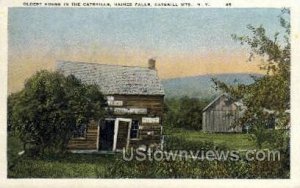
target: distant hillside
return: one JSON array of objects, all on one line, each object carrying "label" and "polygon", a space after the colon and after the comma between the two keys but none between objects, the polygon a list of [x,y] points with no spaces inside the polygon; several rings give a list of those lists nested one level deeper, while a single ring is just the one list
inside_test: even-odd
[{"label": "distant hillside", "polygon": [[[165,91],[167,99],[168,98],[173,97],[178,97],[187,96],[195,98],[211,98],[219,94],[220,92],[215,90],[214,87],[213,89],[214,84],[211,80],[211,78],[216,78],[227,83],[232,84],[242,83],[245,84],[249,84],[253,83],[253,80],[249,74],[209,74],[211,75],[206,75],[190,77],[179,78],[162,80],[162,85],[163,83]],[[262,75],[256,74],[253,75],[257,76],[261,76]]]}]

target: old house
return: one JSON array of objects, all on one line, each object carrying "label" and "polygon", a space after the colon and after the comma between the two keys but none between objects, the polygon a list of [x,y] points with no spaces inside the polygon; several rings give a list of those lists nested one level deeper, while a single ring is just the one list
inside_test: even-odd
[{"label": "old house", "polygon": [[230,96],[226,94],[222,94],[216,98],[208,105],[203,109],[202,126],[203,131],[208,132],[239,132],[243,131],[241,126],[236,126],[235,121],[240,117],[241,113],[240,108],[241,110],[242,106],[239,102],[234,101]]},{"label": "old house", "polygon": [[155,67],[155,60],[150,59],[148,63],[149,67],[140,67],[89,63],[77,62],[69,62],[65,61],[57,62],[57,70],[62,72],[65,75],[73,75],[79,79],[84,83],[93,84],[97,84],[100,88],[101,92],[106,96],[108,104],[107,111],[110,113],[103,119],[94,121],[87,125],[82,126],[70,141],[68,147],[70,150],[99,151],[118,151],[124,148],[133,147],[148,146],[159,147],[161,140],[164,91],[163,87],[158,77]]}]

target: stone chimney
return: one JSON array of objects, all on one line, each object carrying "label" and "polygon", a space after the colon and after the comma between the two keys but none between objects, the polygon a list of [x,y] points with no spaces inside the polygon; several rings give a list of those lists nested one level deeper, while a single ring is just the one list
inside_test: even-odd
[{"label": "stone chimney", "polygon": [[151,57],[148,61],[148,68],[154,70],[156,70],[155,64],[156,62],[156,60],[152,58]]}]

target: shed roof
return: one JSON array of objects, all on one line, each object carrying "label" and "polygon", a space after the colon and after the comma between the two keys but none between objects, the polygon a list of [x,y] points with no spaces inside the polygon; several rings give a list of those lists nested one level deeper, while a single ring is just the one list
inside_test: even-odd
[{"label": "shed roof", "polygon": [[73,75],[84,83],[91,84],[95,84],[99,86],[101,91],[104,95],[112,95],[116,94],[125,95],[164,95],[164,90],[162,85],[158,77],[156,70],[151,69],[144,67],[127,66],[102,64],[81,62],[62,61],[58,61],[56,65],[56,70],[60,71],[65,75]]},{"label": "shed roof", "polygon": [[[233,99],[232,98],[228,93],[222,93],[222,94],[218,96],[211,102],[202,110],[203,112],[207,110],[217,102],[218,102],[219,99],[224,96],[225,97],[229,99]],[[240,108],[243,112],[247,107],[243,104],[242,100],[238,100],[240,101],[234,101],[233,104]]]},{"label": "shed roof", "polygon": [[[223,93],[217,97],[205,107],[202,111],[204,112],[205,111],[215,103],[222,97],[224,96],[228,98],[231,98],[230,95],[227,94],[227,93]],[[236,105],[238,104],[233,103]]]}]

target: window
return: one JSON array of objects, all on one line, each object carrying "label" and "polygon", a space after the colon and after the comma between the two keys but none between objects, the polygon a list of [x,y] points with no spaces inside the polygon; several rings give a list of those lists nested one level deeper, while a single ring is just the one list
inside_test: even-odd
[{"label": "window", "polygon": [[87,126],[84,124],[81,125],[75,130],[74,131],[73,137],[76,138],[85,138],[86,136],[86,132]]},{"label": "window", "polygon": [[139,123],[139,121],[137,120],[132,120],[132,123],[130,133],[130,138],[133,139],[138,138]]}]

